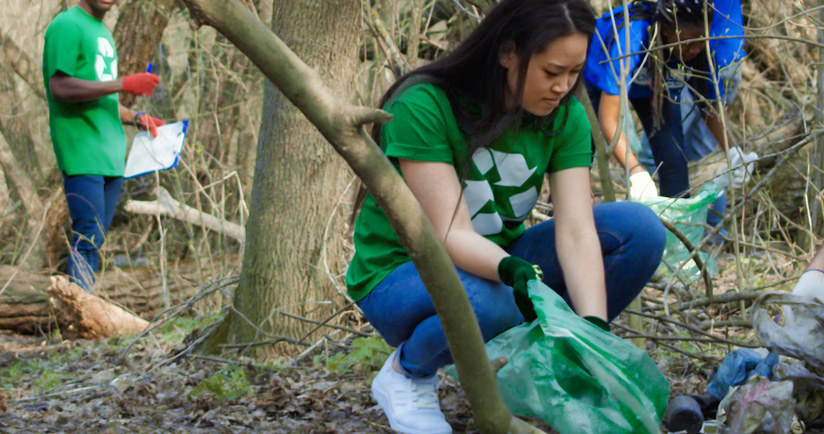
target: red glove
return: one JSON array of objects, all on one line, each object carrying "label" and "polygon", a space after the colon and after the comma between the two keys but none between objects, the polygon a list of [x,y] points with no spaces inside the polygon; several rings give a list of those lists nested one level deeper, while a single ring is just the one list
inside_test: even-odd
[{"label": "red glove", "polygon": [[138,128],[142,130],[148,130],[154,139],[157,137],[157,127],[165,125],[165,121],[162,120],[143,113],[138,113],[135,118],[135,122]]},{"label": "red glove", "polygon": [[149,96],[153,91],[161,79],[157,75],[149,73],[138,73],[123,77],[123,91],[127,93],[138,95]]}]

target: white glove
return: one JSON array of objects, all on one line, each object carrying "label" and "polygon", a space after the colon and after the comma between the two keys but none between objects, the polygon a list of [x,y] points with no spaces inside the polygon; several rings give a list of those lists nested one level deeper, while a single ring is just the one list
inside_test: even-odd
[{"label": "white glove", "polygon": [[[730,172],[730,177],[732,177],[732,188],[741,188],[749,181],[755,168],[755,161],[758,160],[758,155],[754,152],[744,153],[739,146],[734,146],[727,151],[727,168]],[[723,173],[716,178],[716,184],[726,187],[728,183],[727,174]]]},{"label": "white glove", "polygon": [[644,170],[645,171],[638,172],[629,176],[630,188],[630,200],[639,202],[652,200],[656,199],[659,195],[657,187],[648,172]]},{"label": "white glove", "polygon": [[792,292],[795,295],[814,297],[816,297],[824,303],[824,272],[812,269],[803,273]]},{"label": "white glove", "polygon": [[[797,295],[816,298],[820,301],[824,302],[824,272],[813,269],[805,271],[799,279],[795,287],[792,292],[793,295]],[[784,308],[785,326],[794,326],[794,316],[791,308],[788,306]]]}]

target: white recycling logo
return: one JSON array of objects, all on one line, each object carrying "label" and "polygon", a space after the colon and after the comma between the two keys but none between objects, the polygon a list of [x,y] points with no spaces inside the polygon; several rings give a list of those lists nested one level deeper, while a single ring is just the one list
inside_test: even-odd
[{"label": "white recycling logo", "polygon": [[95,70],[98,81],[111,81],[117,79],[117,60],[115,57],[115,51],[109,40],[103,37],[99,37],[97,41],[98,43],[98,52],[95,58]]},{"label": "white recycling logo", "polygon": [[[519,187],[524,185],[534,173],[536,168],[529,168],[522,154],[506,153],[488,149],[481,149],[473,155],[473,161],[480,172],[485,175],[496,166],[501,177],[500,181],[493,183],[497,186],[510,187]],[[482,235],[491,235],[499,233],[503,228],[503,220],[499,213],[478,213],[486,204],[494,200],[492,188],[488,180],[474,181],[465,181],[464,195],[475,231]],[[538,197],[538,190],[534,186],[523,192],[513,195],[509,199],[515,218],[511,220],[523,220],[535,205]]]}]

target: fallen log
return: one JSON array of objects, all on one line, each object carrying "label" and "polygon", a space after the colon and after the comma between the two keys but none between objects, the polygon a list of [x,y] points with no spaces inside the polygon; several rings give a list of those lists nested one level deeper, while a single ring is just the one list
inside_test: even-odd
[{"label": "fallen log", "polygon": [[[45,333],[57,326],[63,328],[64,324],[58,324],[49,301],[48,289],[51,285],[50,276],[32,273],[12,266],[0,266],[0,329],[9,330],[22,334]],[[94,293],[107,302],[119,306],[144,318],[151,319],[166,307],[161,275],[153,266],[131,269],[111,269],[99,274]],[[189,271],[181,268],[166,274],[166,292],[169,303],[174,304],[187,300],[198,292],[202,277],[195,270]]]},{"label": "fallen log", "polygon": [[63,276],[51,276],[51,285],[48,290],[50,297],[50,304],[54,310],[57,322],[61,327],[61,336],[65,339],[97,339],[141,332],[148,326],[149,322],[128,312],[123,309],[87,292]]},{"label": "fallen log", "polygon": [[156,189],[157,201],[140,201],[130,200],[124,205],[124,209],[128,212],[136,214],[161,215],[178,219],[191,224],[200,225],[208,229],[224,234],[241,242],[245,242],[245,227],[211,215],[176,201],[164,188],[160,187]]},{"label": "fallen log", "polygon": [[50,321],[48,297],[45,291],[50,282],[48,277],[35,274],[10,266],[0,266],[0,329],[12,330],[16,332],[29,334],[49,330]]}]

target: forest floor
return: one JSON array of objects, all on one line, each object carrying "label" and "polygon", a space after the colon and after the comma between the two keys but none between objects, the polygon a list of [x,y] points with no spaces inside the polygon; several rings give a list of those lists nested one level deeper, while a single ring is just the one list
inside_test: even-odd
[{"label": "forest floor", "polygon": [[[95,341],[64,341],[59,338],[23,336],[0,332],[0,433],[101,433],[105,434],[182,433],[392,433],[385,417],[370,396],[370,383],[391,349],[376,335],[349,340],[345,346],[320,348],[308,357],[266,365],[246,359],[228,359],[184,353],[188,336],[216,320],[214,315],[197,318],[175,317],[142,339],[126,336]],[[709,375],[717,363],[691,359],[657,349],[649,353],[671,382],[671,395],[704,392]],[[465,395],[454,380],[445,377],[439,389],[441,405],[455,433],[477,433]],[[716,291],[723,291],[735,280],[725,261],[720,260]],[[719,362],[729,349],[715,349],[711,355]],[[533,424],[550,433],[551,429],[542,422],[533,419]],[[745,330],[738,338],[749,341],[753,333]]]},{"label": "forest floor", "polygon": [[[31,337],[0,334],[0,433],[131,433],[294,433],[321,434],[344,433],[392,433],[385,418],[370,396],[369,385],[380,360],[337,360],[335,368],[311,358],[295,366],[281,366],[194,356],[173,359],[185,330],[181,325],[185,320],[167,327],[172,331],[157,336],[156,340],[141,340],[120,360],[124,350],[134,340],[125,337],[95,341],[76,341],[53,344],[33,342]],[[441,404],[455,432],[475,433],[468,404],[461,389],[450,379],[446,379],[439,389]],[[379,338],[366,338],[364,346],[375,345]],[[350,366],[357,361],[360,368]],[[537,423],[549,432],[548,426]]]}]

